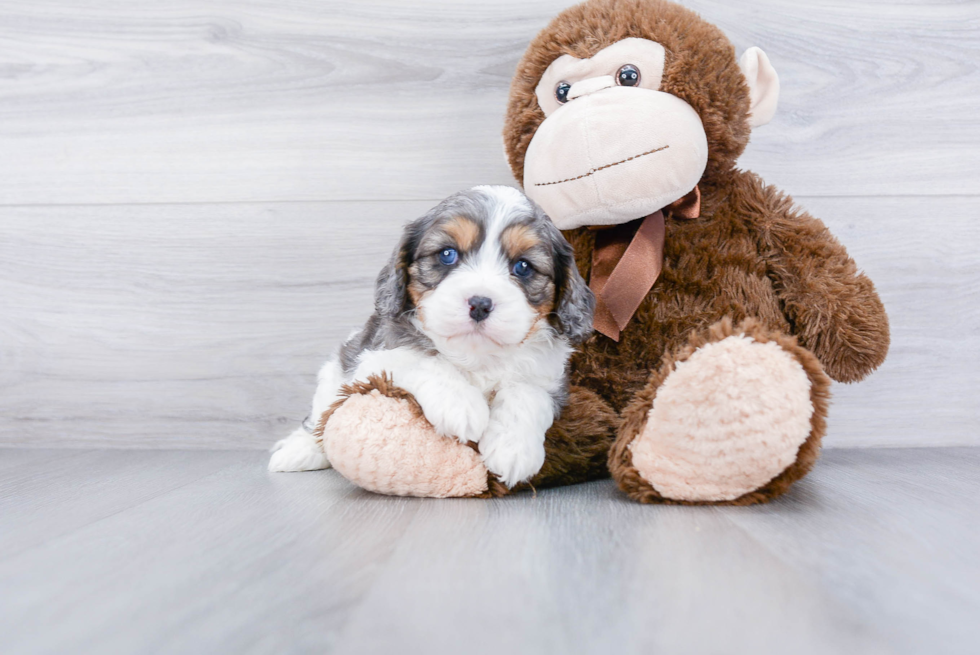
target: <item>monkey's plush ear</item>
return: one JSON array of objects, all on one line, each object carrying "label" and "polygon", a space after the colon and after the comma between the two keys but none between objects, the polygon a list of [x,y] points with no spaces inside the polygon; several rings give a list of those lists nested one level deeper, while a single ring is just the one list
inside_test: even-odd
[{"label": "monkey's plush ear", "polygon": [[777,107],[780,87],[778,76],[768,57],[763,50],[757,47],[750,47],[742,56],[739,61],[739,65],[747,81],[750,91],[750,108],[749,123],[752,128],[767,124],[774,115]]}]

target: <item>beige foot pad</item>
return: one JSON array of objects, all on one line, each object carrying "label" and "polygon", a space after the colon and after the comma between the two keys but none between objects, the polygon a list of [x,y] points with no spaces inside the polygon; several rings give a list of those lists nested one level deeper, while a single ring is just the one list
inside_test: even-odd
[{"label": "beige foot pad", "polygon": [[329,415],[323,427],[323,444],[333,467],[354,484],[373,492],[390,495],[445,498],[488,495],[488,473],[476,451],[458,441],[438,435],[425,419],[412,400],[381,393],[377,388],[365,389],[351,395]]},{"label": "beige foot pad", "polygon": [[811,383],[800,361],[773,341],[761,343],[745,335],[737,334],[703,345],[675,367],[658,388],[644,428],[631,445],[632,464],[640,474],[663,498],[695,502],[729,501],[762,487],[796,461],[798,450],[811,432]]}]

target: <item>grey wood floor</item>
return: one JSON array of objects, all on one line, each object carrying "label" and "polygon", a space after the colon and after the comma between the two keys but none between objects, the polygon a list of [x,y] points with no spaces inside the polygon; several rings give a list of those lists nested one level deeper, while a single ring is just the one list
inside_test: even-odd
[{"label": "grey wood floor", "polygon": [[298,474],[267,474],[264,454],[246,451],[0,450],[0,652],[9,653],[667,653],[976,653],[980,638],[980,504],[980,448],[922,449],[828,450],[812,475],[772,505],[747,508],[644,507],[626,501],[608,481],[490,501],[400,499],[378,496],[354,488],[333,471]]},{"label": "grey wood floor", "polygon": [[[0,536],[0,653],[721,653],[980,653],[979,448],[828,450],[815,472],[778,503],[743,509],[642,507],[626,502],[608,481],[494,501],[428,501],[380,497],[353,488],[334,472],[270,476],[261,451],[304,416],[318,363],[370,311],[371,283],[405,223],[451,192],[480,183],[514,184],[501,153],[500,133],[510,77],[526,44],[569,0],[213,0],[133,1],[5,0],[0,10],[0,447]],[[825,220],[876,283],[892,318],[893,349],[883,368],[860,386],[837,386],[827,441],[830,446],[980,445],[980,112],[980,2],[956,0],[684,0],[727,32],[738,50],[761,45],[779,70],[783,92],[775,121],[756,132],[741,162]]]}]

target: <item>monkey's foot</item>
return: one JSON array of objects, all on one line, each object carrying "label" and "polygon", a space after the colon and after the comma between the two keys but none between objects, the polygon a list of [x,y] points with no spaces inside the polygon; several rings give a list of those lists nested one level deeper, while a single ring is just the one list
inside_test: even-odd
[{"label": "monkey's foot", "polygon": [[620,487],[635,500],[649,502],[749,504],[766,501],[785,492],[793,482],[807,473],[818,455],[820,439],[824,431],[829,382],[815,357],[786,336],[768,332],[750,320],[735,330],[726,319],[702,335],[692,337],[690,344],[671,356],[624,412],[624,423],[610,457],[610,468]]},{"label": "monkey's foot", "polygon": [[425,419],[420,408],[411,395],[382,378],[375,378],[366,383],[356,383],[348,387],[349,397],[328,411],[322,435],[323,442],[333,467],[354,484],[373,492],[390,495],[425,497],[469,497],[499,495],[507,490],[489,475],[476,450],[453,439],[439,435]]}]

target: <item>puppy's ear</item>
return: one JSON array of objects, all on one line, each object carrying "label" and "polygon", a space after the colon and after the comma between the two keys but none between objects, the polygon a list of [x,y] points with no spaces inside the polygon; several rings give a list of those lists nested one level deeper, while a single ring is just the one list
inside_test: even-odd
[{"label": "puppy's ear", "polygon": [[375,291],[375,310],[382,318],[393,319],[406,310],[409,303],[407,289],[409,274],[408,270],[413,262],[414,254],[418,241],[420,219],[407,225],[388,262],[378,275]]},{"label": "puppy's ear", "polygon": [[574,345],[582,343],[592,335],[594,313],[596,301],[593,293],[581,276],[575,263],[571,247],[564,243],[567,253],[563,253],[561,259],[563,275],[556,282],[558,298],[557,314],[562,331]]},{"label": "puppy's ear", "polygon": [[558,229],[542,211],[538,209],[547,225],[546,232],[551,243],[554,260],[556,304],[555,314],[557,318],[559,331],[566,336],[572,344],[580,344],[590,337],[593,331],[593,320],[596,301],[593,293],[581,276],[575,262],[573,249]]}]

